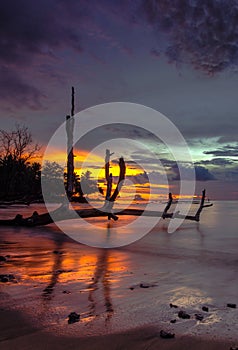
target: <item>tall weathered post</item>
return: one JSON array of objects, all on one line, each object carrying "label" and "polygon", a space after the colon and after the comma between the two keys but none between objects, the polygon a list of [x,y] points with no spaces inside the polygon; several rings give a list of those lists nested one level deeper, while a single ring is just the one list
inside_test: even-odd
[{"label": "tall weathered post", "polygon": [[73,145],[73,141],[74,121],[74,87],[72,87],[71,104],[71,116],[67,115],[66,118],[66,122],[67,142],[67,188],[66,188],[68,199],[71,200],[74,190],[74,162]]}]

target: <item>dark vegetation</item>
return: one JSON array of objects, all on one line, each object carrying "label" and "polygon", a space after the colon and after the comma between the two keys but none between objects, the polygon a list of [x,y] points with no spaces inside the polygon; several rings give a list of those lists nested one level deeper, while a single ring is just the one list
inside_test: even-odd
[{"label": "dark vegetation", "polygon": [[[58,193],[57,190],[59,181],[62,181],[62,175],[65,169],[55,162],[46,162],[44,165],[44,171],[42,172],[41,163],[35,160],[40,158],[39,152],[41,147],[34,141],[28,127],[17,124],[14,130],[8,131],[0,130],[0,202],[9,202],[20,201],[27,203],[43,201],[41,186],[41,177],[44,176],[47,181],[51,183],[52,197],[54,193]],[[74,188],[73,201],[85,202],[86,200],[84,196],[99,190],[95,183],[91,178],[91,171],[86,171],[80,178],[75,172],[74,177]],[[64,182],[66,183],[68,175],[64,174]]]}]

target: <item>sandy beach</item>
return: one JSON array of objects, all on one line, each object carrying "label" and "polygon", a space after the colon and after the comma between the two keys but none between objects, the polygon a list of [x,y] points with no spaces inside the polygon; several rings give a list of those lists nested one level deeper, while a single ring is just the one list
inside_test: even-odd
[{"label": "sandy beach", "polygon": [[41,350],[44,349],[48,350],[55,349],[79,349],[89,350],[93,349],[97,350],[104,349],[137,349],[141,350],[150,349],[160,349],[167,350],[171,349],[178,350],[182,349],[186,350],[191,348],[197,350],[203,349],[216,350],[229,349],[229,342],[232,346],[232,342],[214,340],[210,340],[198,337],[194,337],[180,336],[175,339],[161,339],[156,328],[152,328],[145,327],[125,332],[99,336],[83,337],[79,334],[75,337],[56,336],[50,332],[47,332],[43,329],[37,329],[31,324],[26,321],[21,314],[14,312],[6,312],[1,311],[1,348],[10,350],[19,348],[28,350],[33,349]]},{"label": "sandy beach", "polygon": [[[0,283],[0,330],[0,343],[2,349],[99,349],[103,348],[118,349],[227,349],[238,344],[238,308],[227,307],[227,303],[238,303],[237,271],[237,202],[216,202],[213,208],[204,211],[200,224],[186,222],[174,234],[168,234],[167,229],[168,221],[162,221],[144,238],[128,246],[115,249],[105,249],[93,248],[77,243],[63,233],[54,225],[35,228],[1,227],[0,243],[1,251],[0,255],[6,257],[6,261],[0,263],[0,274],[13,274],[16,280],[11,282]],[[11,216],[20,211],[27,215],[35,209],[44,212],[44,208],[39,205],[27,207],[13,207],[9,210],[1,209],[1,217]],[[68,324],[68,316],[72,311],[80,314],[79,322]],[[160,339],[160,330],[176,334],[174,339]],[[179,318],[177,313],[182,310],[190,315],[189,319]],[[198,321],[195,314],[201,314],[204,318]],[[179,307],[170,307],[171,303]],[[207,311],[201,310],[205,306]]]}]

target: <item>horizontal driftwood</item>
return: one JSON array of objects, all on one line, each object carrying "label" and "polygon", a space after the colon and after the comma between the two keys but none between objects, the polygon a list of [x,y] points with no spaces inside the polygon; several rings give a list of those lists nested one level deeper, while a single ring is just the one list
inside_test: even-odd
[{"label": "horizontal driftwood", "polygon": [[[159,211],[148,211],[140,209],[132,209],[128,208],[121,211],[117,210],[111,211],[118,216],[124,215],[139,216],[143,215],[150,217],[160,217],[173,219],[174,218],[179,218],[187,220],[198,221],[200,220],[200,213],[195,215],[183,215],[178,212],[174,213],[167,213]],[[23,218],[22,215],[18,215],[13,219],[4,220],[0,220],[0,225],[4,226],[27,226],[31,227],[34,226],[38,226],[50,224],[53,222],[51,215],[49,213],[41,214],[40,215],[35,211],[32,216],[27,218]],[[50,213],[54,215],[53,216],[55,221],[60,221],[75,218],[75,212],[77,213],[79,218],[104,217],[108,217],[108,212],[99,209],[93,208],[84,209],[75,211],[67,209],[63,206]],[[212,206],[212,204],[210,204],[203,207]]]}]

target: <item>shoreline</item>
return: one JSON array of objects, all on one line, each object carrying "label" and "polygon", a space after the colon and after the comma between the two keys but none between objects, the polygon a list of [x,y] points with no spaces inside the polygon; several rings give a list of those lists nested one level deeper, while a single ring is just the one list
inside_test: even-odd
[{"label": "shoreline", "polygon": [[[54,224],[47,227],[29,228],[9,227],[1,230],[0,239],[1,254],[4,258],[0,265],[2,274],[15,276],[17,282],[0,283],[0,319],[1,343],[4,349],[78,349],[81,343],[80,349],[157,349],[229,349],[238,345],[238,308],[227,307],[228,302],[238,305],[237,294],[237,206],[232,204],[228,206],[221,203],[209,215],[204,211],[203,220],[199,225],[185,223],[175,234],[167,234],[167,223],[163,221],[142,239],[128,246],[108,250],[95,248],[80,244],[61,232]],[[72,312],[80,313],[80,321],[74,324],[68,325],[67,317]],[[160,339],[160,330],[175,333],[175,339]],[[177,315],[181,309],[190,315],[191,319],[182,319]],[[200,322],[195,315],[201,313],[205,318]],[[80,225],[80,233],[85,234],[84,227],[83,221]],[[229,216],[229,226],[224,219],[224,212]],[[170,307],[170,303],[179,307]],[[204,311],[204,306],[210,309]],[[24,212],[29,212],[27,207]],[[170,322],[176,319],[175,323]]]},{"label": "shoreline", "polygon": [[[4,350],[9,350],[19,348],[22,350],[38,350],[55,349],[59,350],[68,349],[98,350],[107,349],[114,350],[118,349],[143,350],[147,349],[154,350],[158,349],[163,350],[167,350],[171,349],[176,350],[187,349],[200,350],[204,349],[209,350],[224,350],[237,345],[230,341],[211,339],[212,338],[185,336],[177,336],[173,339],[161,339],[159,334],[160,329],[153,327],[139,327],[128,331],[97,336],[91,336],[81,337],[80,335],[72,337],[59,335],[59,336],[54,335],[50,330],[37,328],[31,323],[26,318],[21,312],[5,309],[1,309],[0,314],[0,344]],[[69,326],[70,327],[77,327],[77,323]]]}]

